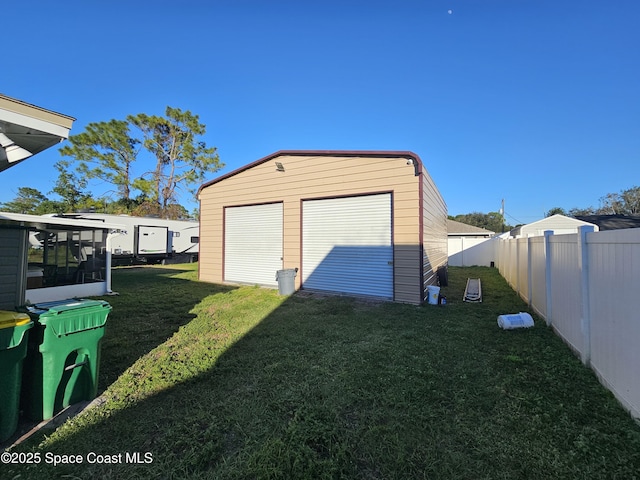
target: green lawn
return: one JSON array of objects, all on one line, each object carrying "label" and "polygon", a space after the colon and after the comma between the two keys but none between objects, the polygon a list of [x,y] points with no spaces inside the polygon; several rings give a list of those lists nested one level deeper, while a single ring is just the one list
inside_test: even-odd
[{"label": "green lawn", "polygon": [[[145,478],[296,479],[300,478],[391,479],[631,479],[640,478],[640,428],[542,320],[531,329],[503,331],[496,324],[497,315],[527,310],[494,268],[450,268],[446,306],[425,306],[364,302],[347,298],[298,295],[282,298],[275,291],[253,287],[238,288],[196,282],[195,264],[157,268],[115,269],[112,284],[120,296],[106,298],[113,306],[102,347],[100,386],[107,401],[15,450],[41,453],[41,464],[29,467],[0,466],[0,478],[140,479]],[[481,277],[484,303],[470,304],[461,301],[467,277]],[[82,464],[53,466],[45,462],[45,454],[81,455]],[[107,455],[118,464],[91,463],[94,454]],[[149,463],[126,463],[136,451]]]}]

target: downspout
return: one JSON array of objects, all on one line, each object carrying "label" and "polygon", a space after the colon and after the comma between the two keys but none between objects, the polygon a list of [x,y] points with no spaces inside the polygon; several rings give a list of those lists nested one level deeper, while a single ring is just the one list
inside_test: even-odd
[{"label": "downspout", "polygon": [[118,293],[112,291],[111,286],[111,282],[112,278],[111,274],[112,258],[112,246],[111,242],[113,238],[121,234],[121,231],[115,230],[108,233],[106,239],[106,263],[105,270],[106,291],[106,295],[118,295]]},{"label": "downspout", "polygon": [[[423,166],[421,159],[416,155],[411,155],[408,160],[414,166],[414,175],[418,180],[418,231],[419,257],[420,281],[419,304],[423,304],[427,299],[425,282],[424,267],[424,213],[423,198],[424,194],[423,187],[423,178],[422,174]],[[394,291],[395,289],[395,282],[394,284]]]}]

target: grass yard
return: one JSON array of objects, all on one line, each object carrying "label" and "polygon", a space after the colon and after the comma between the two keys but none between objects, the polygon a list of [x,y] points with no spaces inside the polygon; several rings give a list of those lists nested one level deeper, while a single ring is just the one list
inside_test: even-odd
[{"label": "grass yard", "polygon": [[[17,447],[17,451],[41,453],[43,460],[38,466],[1,465],[1,478],[136,479],[338,479],[640,479],[640,428],[550,329],[537,319],[533,329],[504,331],[495,324],[498,314],[522,312],[527,308],[493,268],[450,268],[446,307],[364,302],[347,298],[300,295],[282,298],[275,291],[253,287],[222,286],[196,282],[195,264],[159,268],[127,268],[114,271],[113,286],[121,295],[107,299],[113,306],[102,348],[100,386],[106,401],[50,432]],[[482,278],[483,304],[469,304],[461,301],[467,277]],[[44,454],[81,455],[82,464],[53,466],[45,462]],[[126,463],[138,451],[141,463]],[[106,459],[121,463],[88,463]]]}]

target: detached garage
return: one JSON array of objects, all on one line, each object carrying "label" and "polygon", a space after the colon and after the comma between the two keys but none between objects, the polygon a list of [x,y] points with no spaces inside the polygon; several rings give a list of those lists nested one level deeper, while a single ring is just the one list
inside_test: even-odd
[{"label": "detached garage", "polygon": [[201,280],[219,283],[255,284],[277,287],[276,271],[285,268],[297,268],[296,289],[366,296],[417,304],[425,302],[427,286],[437,283],[436,270],[447,262],[447,218],[446,205],[418,156],[410,152],[296,151],[280,151],[202,185],[198,193],[201,206],[199,276]]}]

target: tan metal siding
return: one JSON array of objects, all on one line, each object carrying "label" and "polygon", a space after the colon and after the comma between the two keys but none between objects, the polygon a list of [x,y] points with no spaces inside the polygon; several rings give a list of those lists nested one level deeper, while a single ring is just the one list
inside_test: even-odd
[{"label": "tan metal siding", "polygon": [[[282,201],[284,206],[283,257],[283,268],[301,267],[301,200],[386,192],[393,191],[394,299],[401,302],[422,303],[423,279],[420,273],[421,245],[419,215],[420,209],[420,181],[426,182],[425,175],[415,176],[414,166],[407,164],[407,157],[384,158],[361,156],[281,155],[235,174],[202,189],[199,196],[201,203],[200,274],[202,281],[223,282],[223,249],[222,212],[224,206],[242,205]],[[442,235],[434,252],[429,247],[429,260],[441,261],[436,252],[444,251],[444,262],[446,262],[446,208],[436,189],[423,187],[423,192],[431,192],[425,204],[435,205],[434,220],[428,224],[436,224],[437,230],[434,235]],[[282,163],[285,172],[276,171],[275,161]],[[296,277],[296,288],[300,287],[300,277]]]},{"label": "tan metal siding", "polygon": [[448,256],[447,225],[447,206],[427,171],[423,167],[422,178],[423,232],[423,301],[427,298],[427,286],[437,284],[437,268],[446,264]]}]

